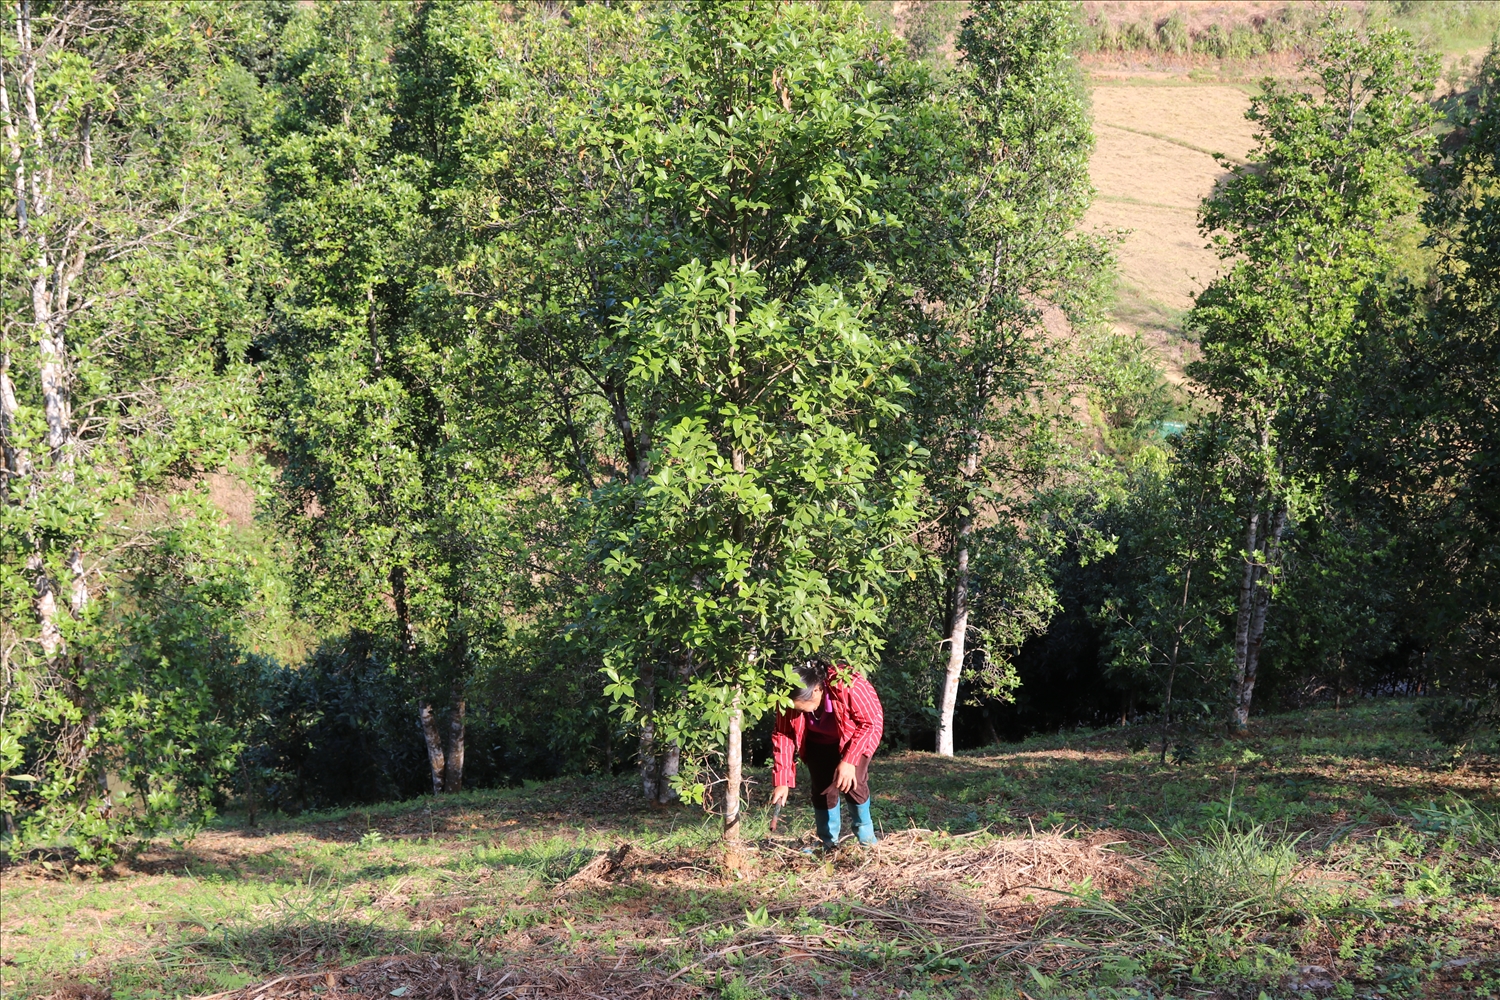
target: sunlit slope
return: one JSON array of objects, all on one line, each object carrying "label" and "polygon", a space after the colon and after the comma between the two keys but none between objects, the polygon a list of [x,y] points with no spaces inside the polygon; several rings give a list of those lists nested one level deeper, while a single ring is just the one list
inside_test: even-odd
[{"label": "sunlit slope", "polygon": [[1159,344],[1175,368],[1182,361],[1179,324],[1194,295],[1218,272],[1219,263],[1197,228],[1197,207],[1225,172],[1212,154],[1222,153],[1237,161],[1244,158],[1252,144],[1252,127],[1243,116],[1250,100],[1245,89],[1219,84],[1198,84],[1115,78],[1094,81],[1093,102],[1097,145],[1090,172],[1098,194],[1085,224],[1091,228],[1125,231],[1119,250],[1120,291],[1114,317],[1123,329],[1139,329]]}]

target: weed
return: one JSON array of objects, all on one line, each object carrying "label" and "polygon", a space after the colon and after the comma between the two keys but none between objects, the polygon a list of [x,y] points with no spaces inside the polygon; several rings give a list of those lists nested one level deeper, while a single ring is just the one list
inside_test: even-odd
[{"label": "weed", "polygon": [[1457,797],[1440,804],[1435,803],[1411,810],[1411,816],[1419,830],[1449,834],[1456,839],[1476,847],[1500,846],[1500,811],[1490,812],[1478,808],[1462,797]]},{"label": "weed", "polygon": [[1071,921],[1091,921],[1102,929],[1117,930],[1121,924],[1145,941],[1170,941],[1192,950],[1206,942],[1277,923],[1287,914],[1301,910],[1310,902],[1308,891],[1297,882],[1296,841],[1275,840],[1260,824],[1239,829],[1221,820],[1201,841],[1168,838],[1166,846],[1151,856],[1155,867],[1147,883],[1118,904],[1094,896],[1075,909],[1058,911],[1058,916]]}]

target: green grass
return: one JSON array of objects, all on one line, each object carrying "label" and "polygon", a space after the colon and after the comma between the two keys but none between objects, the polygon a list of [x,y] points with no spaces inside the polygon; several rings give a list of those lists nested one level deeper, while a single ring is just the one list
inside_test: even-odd
[{"label": "green grass", "polygon": [[[1116,282],[1109,314],[1119,322],[1130,324],[1141,330],[1160,329],[1178,337],[1185,337],[1183,326],[1187,312],[1162,303],[1145,288],[1122,277]],[[1122,197],[1109,197],[1099,199],[1119,203],[1144,205],[1184,212],[1191,210],[1163,205],[1152,205],[1148,202]]]},{"label": "green grass", "polygon": [[[655,811],[637,805],[634,779],[588,778],[290,818],[247,829],[233,816],[181,846],[163,840],[104,873],[35,860],[6,869],[3,880],[3,995],[33,996],[58,979],[105,983],[117,998],[196,995],[235,988],[289,971],[348,965],[370,956],[417,953],[519,968],[602,967],[725,996],[822,995],[976,997],[1500,996],[1500,811],[1495,796],[1500,760],[1493,747],[1471,748],[1461,759],[1426,736],[1410,702],[1382,701],[1260,719],[1250,740],[1226,741],[1208,732],[1174,734],[1181,763],[1162,766],[1156,732],[1146,727],[1063,733],[943,759],[913,752],[881,757],[872,769],[876,816],[887,833],[914,827],[935,831],[873,857],[848,849],[832,861],[796,855],[790,841],[811,834],[811,809],[794,801],[772,841],[761,798],[753,798],[747,835],[761,850],[741,878],[721,867],[713,819],[686,809]],[[1112,842],[1139,873],[1128,890],[1084,880],[1054,887],[1074,895],[999,899],[978,876],[900,878],[902,869],[1048,831]],[[623,843],[647,860],[631,878],[578,884],[567,879]]]}]

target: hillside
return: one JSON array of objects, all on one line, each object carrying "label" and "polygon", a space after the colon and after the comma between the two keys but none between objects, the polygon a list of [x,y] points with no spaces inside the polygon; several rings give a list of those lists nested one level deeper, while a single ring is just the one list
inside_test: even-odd
[{"label": "hillside", "polygon": [[[1192,357],[1193,347],[1183,336],[1179,324],[1194,295],[1218,272],[1219,262],[1196,227],[1196,207],[1225,173],[1213,154],[1225,154],[1232,163],[1243,158],[1253,145],[1253,127],[1243,116],[1262,77],[1295,74],[1306,29],[1320,16],[1315,5],[1266,0],[1232,3],[1209,0],[1088,0],[1082,5],[1090,47],[1082,59],[1091,86],[1097,143],[1091,174],[1098,195],[1087,222],[1098,229],[1120,232],[1118,294],[1111,319],[1123,333],[1141,332],[1161,352],[1170,380],[1181,381],[1183,363]],[[1447,71],[1442,90],[1460,86],[1486,50],[1500,20],[1500,3],[1389,4],[1341,3],[1357,18],[1382,19],[1411,31],[1438,51]]]},{"label": "hillside", "polygon": [[1240,160],[1252,146],[1251,124],[1243,118],[1250,97],[1245,87],[1151,76],[1101,72],[1094,75],[1092,92],[1097,144],[1090,171],[1098,194],[1085,224],[1119,234],[1119,282],[1113,317],[1122,332],[1141,332],[1162,352],[1173,380],[1181,379],[1181,367],[1192,351],[1180,332],[1180,321],[1196,294],[1217,272],[1220,263],[1197,228],[1197,205],[1225,173],[1213,153]]},{"label": "hillside", "polygon": [[893,1000],[1500,1000],[1500,35],[1500,1],[1232,2],[505,3],[46,2],[0,6],[0,106],[13,184],[1,186],[0,497],[0,1000],[197,1000],[887,997]]}]

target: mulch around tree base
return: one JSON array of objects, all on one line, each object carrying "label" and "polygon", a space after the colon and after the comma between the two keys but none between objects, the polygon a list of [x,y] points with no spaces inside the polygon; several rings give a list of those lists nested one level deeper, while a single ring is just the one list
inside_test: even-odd
[{"label": "mulch around tree base", "polygon": [[278,977],[256,985],[195,999],[202,1000],[335,1000],[339,998],[397,998],[405,1000],[526,1000],[533,998],[685,998],[702,996],[702,990],[631,970],[596,966],[565,970],[552,968],[542,971],[502,965],[484,966],[427,956],[402,956],[369,960],[347,968]]}]

